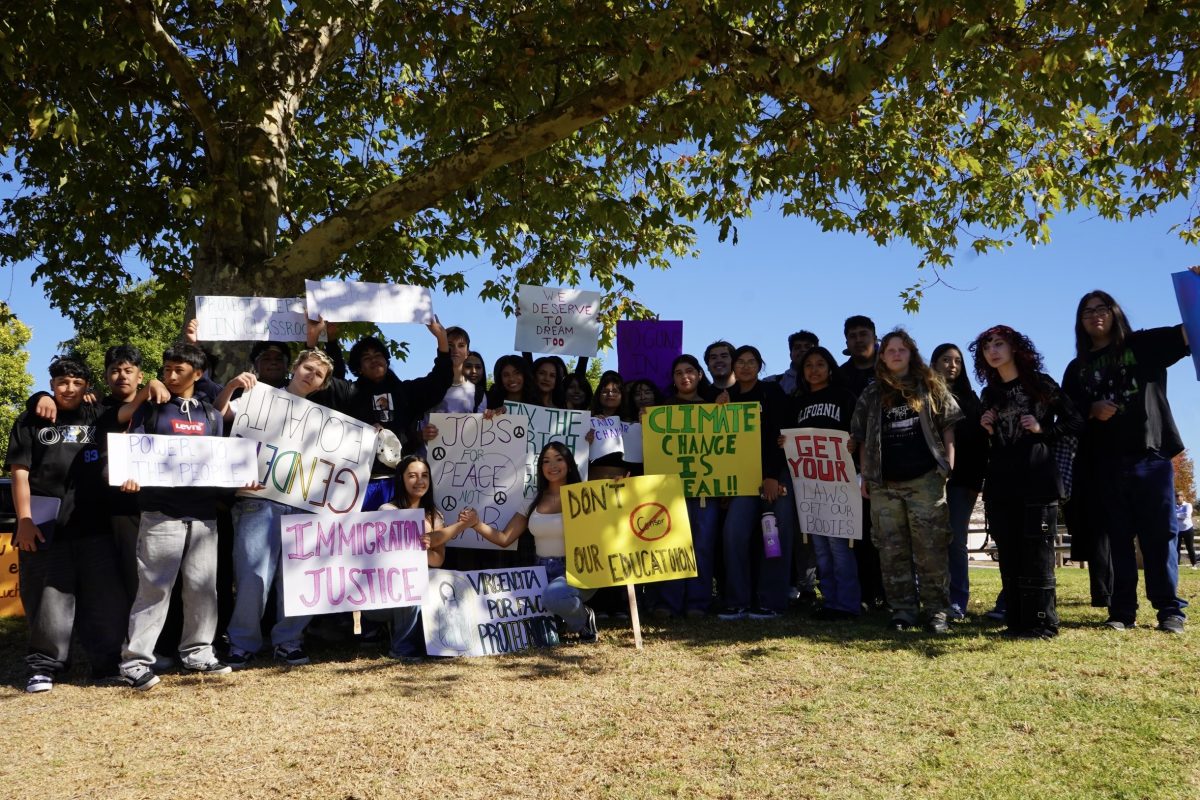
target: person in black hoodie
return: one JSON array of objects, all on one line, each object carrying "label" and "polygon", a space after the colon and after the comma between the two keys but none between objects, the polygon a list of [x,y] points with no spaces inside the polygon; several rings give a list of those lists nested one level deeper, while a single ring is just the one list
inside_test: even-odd
[{"label": "person in black hoodie", "polygon": [[989,523],[997,544],[1008,626],[1005,635],[1024,638],[1050,638],[1058,634],[1055,588],[1055,543],[1059,496],[1064,492],[1052,448],[1055,440],[1078,433],[1083,425],[1081,416],[1053,379],[1041,372],[1042,358],[1029,339],[1006,325],[997,325],[981,333],[970,346],[976,375],[985,385],[981,400],[980,426],[989,434],[989,445],[984,494]]},{"label": "person in black hoodie", "polygon": [[962,351],[953,343],[944,343],[935,348],[932,355],[931,365],[944,379],[965,417],[955,427],[956,460],[947,483],[947,502],[950,518],[951,533],[949,574],[951,605],[949,616],[953,621],[965,619],[969,598],[969,562],[967,538],[971,515],[983,486],[987,445],[985,433],[979,424],[981,412],[979,400],[967,377]]},{"label": "person in black hoodie", "polygon": [[[453,371],[446,330],[436,318],[426,326],[439,342],[432,370],[420,379],[400,380],[391,369],[387,347],[376,337],[365,337],[356,342],[349,352],[347,366],[358,378],[353,382],[334,378],[327,389],[312,394],[309,399],[365,422],[373,423],[378,431],[390,431],[399,441],[403,455],[413,454],[423,443],[417,434],[418,423],[428,411],[442,401],[453,380]],[[377,456],[372,468],[371,479],[364,498],[363,511],[375,510],[392,499],[396,466],[400,457],[384,460]]]}]

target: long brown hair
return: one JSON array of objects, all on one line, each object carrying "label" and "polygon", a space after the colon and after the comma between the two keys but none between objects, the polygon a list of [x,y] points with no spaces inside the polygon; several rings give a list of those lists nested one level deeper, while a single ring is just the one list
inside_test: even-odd
[{"label": "long brown hair", "polygon": [[[932,411],[936,412],[944,406],[949,393],[943,377],[925,363],[914,340],[903,328],[896,328],[884,335],[880,342],[875,367],[876,378],[879,385],[883,409],[892,408],[902,404],[907,405],[914,411],[921,412],[922,400],[917,390],[918,384],[924,383],[928,393]],[[893,375],[885,364],[882,354],[888,343],[892,338],[899,338],[910,352],[910,361],[907,375],[902,378]]]}]

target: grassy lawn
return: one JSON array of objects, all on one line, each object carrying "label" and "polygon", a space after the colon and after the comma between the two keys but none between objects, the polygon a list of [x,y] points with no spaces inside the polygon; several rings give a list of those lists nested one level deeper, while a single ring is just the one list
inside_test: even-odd
[{"label": "grassy lawn", "polygon": [[[503,797],[636,798],[851,797],[908,798],[1198,798],[1200,788],[1200,616],[1182,637],[1155,632],[1152,612],[1142,607],[1142,628],[1123,634],[1097,628],[1105,613],[1088,607],[1086,571],[1059,570],[1062,634],[1055,642],[1003,641],[997,624],[981,620],[955,625],[948,636],[886,632],[880,614],[852,624],[818,624],[797,613],[777,622],[681,622],[645,628],[646,650],[637,653],[628,629],[604,628],[599,644],[480,659],[399,664],[372,653],[316,649],[314,666],[290,669],[268,665],[219,679],[170,674],[150,693],[87,686],[76,676],[44,696],[23,694],[23,622],[0,622],[0,710],[10,747],[0,766],[0,786],[10,798],[266,798]],[[972,612],[986,611],[1000,584],[996,570],[974,569]],[[1197,603],[1200,572],[1183,569],[1180,594]]]}]

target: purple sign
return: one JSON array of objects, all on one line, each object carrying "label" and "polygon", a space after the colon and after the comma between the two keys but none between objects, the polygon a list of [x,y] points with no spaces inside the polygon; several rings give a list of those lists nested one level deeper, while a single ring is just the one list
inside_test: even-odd
[{"label": "purple sign", "polygon": [[1183,324],[1191,347],[1192,356],[1198,379],[1200,379],[1200,276],[1190,271],[1176,272],[1172,277]]},{"label": "purple sign", "polygon": [[625,383],[644,378],[651,381],[657,386],[664,389],[671,384],[671,365],[673,360],[683,353],[683,321],[642,320],[634,321],[623,320],[617,322],[617,340],[618,370]]}]

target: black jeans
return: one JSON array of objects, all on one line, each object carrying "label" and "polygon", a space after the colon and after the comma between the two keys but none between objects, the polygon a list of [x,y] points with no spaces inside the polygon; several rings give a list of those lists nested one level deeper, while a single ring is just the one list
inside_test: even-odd
[{"label": "black jeans", "polygon": [[1057,635],[1059,622],[1056,608],[1055,547],[1058,508],[1056,503],[1045,504],[1029,502],[1019,497],[984,497],[992,534],[997,544],[1003,590],[1006,603],[1006,621],[1012,633],[1029,633],[1043,635]]}]

